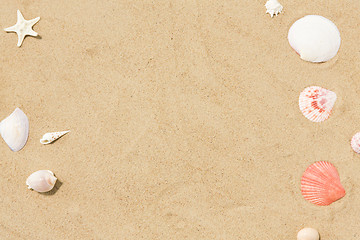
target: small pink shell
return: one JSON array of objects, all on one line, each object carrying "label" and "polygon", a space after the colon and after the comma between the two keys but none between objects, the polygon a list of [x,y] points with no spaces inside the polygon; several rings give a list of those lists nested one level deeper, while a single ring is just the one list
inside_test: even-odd
[{"label": "small pink shell", "polygon": [[352,137],[351,144],[352,149],[357,153],[360,153],[360,132],[357,133]]},{"label": "small pink shell", "polygon": [[307,168],[302,177],[301,182],[301,192],[305,199],[312,203],[317,205],[322,206],[328,205],[336,201],[345,196],[345,190],[341,184],[339,175],[337,169],[330,163],[325,161],[321,161],[313,164]]},{"label": "small pink shell", "polygon": [[302,91],[299,97],[299,106],[301,111],[305,117],[314,122],[321,122],[329,118],[333,107],[337,97],[335,93],[329,90],[319,87],[315,86],[311,86]]}]

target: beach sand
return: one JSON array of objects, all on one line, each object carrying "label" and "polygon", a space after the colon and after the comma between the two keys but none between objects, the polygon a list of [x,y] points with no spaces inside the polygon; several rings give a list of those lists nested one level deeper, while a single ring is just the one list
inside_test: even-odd
[{"label": "beach sand", "polygon": [[[20,9],[27,20],[40,16],[41,20],[33,28],[41,37],[26,37],[22,47],[17,48],[17,34],[0,31],[1,64],[0,119],[5,118],[18,106],[26,113],[30,122],[29,140],[24,149],[14,154],[1,138],[0,185],[0,239],[206,239],[253,240],[296,239],[297,232],[304,227],[316,228],[324,240],[360,240],[360,155],[354,153],[350,146],[350,138],[360,130],[360,97],[359,0],[329,1],[325,0],[281,1],[284,12],[273,18],[266,14],[265,0],[237,0],[223,1],[207,0],[169,1],[69,0],[57,1],[3,0],[0,9],[0,28],[16,24],[16,10]],[[330,61],[320,65],[302,61],[289,45],[287,39],[288,28],[298,19],[309,14],[319,14],[333,21],[340,30],[342,41],[339,53]],[[330,206],[320,207],[303,200],[300,190],[300,179],[304,170],[311,164],[320,160],[332,162],[337,168],[347,195]],[[331,117],[323,123],[312,123],[301,114],[298,105],[299,92],[310,85],[321,86],[335,92],[338,97]],[[60,179],[54,190],[47,195],[27,190],[25,180],[31,173],[41,169],[50,169]],[[39,140],[44,133],[70,129],[70,133],[51,145],[40,145]]]}]

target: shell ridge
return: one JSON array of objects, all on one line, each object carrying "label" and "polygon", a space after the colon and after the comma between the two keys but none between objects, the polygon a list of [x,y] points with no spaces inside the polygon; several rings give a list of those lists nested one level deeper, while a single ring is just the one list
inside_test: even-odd
[{"label": "shell ridge", "polygon": [[305,117],[311,121],[316,122],[320,122],[324,121],[329,118],[336,100],[336,94],[329,90],[316,86],[306,87],[300,94],[299,99],[299,106],[300,110]]},{"label": "shell ridge", "polygon": [[342,185],[340,179],[338,172],[334,165],[328,162],[324,161],[320,161],[311,165],[307,168],[303,174],[301,181],[301,191],[304,198],[312,203],[322,206],[324,205],[328,205],[337,200],[345,196],[345,191]]}]

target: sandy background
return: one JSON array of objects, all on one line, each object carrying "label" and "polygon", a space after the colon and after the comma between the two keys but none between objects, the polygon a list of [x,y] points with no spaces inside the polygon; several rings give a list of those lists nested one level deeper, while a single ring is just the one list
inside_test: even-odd
[{"label": "sandy background", "polygon": [[[353,153],[349,143],[353,134],[360,130],[360,95],[359,0],[307,0],[299,1],[281,0],[285,11],[273,20],[265,12],[265,0],[241,0],[219,1],[214,0],[164,1],[87,0],[37,1],[2,0],[0,7],[0,29],[16,24],[16,10],[20,9],[26,19],[42,18],[33,29],[41,35],[41,39],[26,37],[22,47],[18,49],[16,33],[0,32],[0,80],[0,119],[5,118],[18,106],[26,113],[30,121],[29,142],[20,152],[12,153],[1,138],[0,145],[0,239],[241,239],[296,239],[297,231],[306,226],[317,228],[325,240],[360,240],[360,156]],[[341,31],[342,43],[338,56],[322,65],[303,62],[287,43],[287,32],[292,23],[307,14],[319,14],[331,19]],[[337,167],[347,194],[343,199],[327,207],[318,207],[304,200],[300,192],[299,183],[303,171],[312,163],[321,160],[330,161]],[[332,116],[325,123],[315,124],[303,117],[298,107],[298,94],[309,85],[319,85],[337,93],[338,97]],[[42,169],[52,170],[62,183],[55,186],[58,190],[45,195],[27,190],[25,180],[33,172]],[[38,141],[46,131],[68,130],[73,131],[52,145],[43,146]]]}]

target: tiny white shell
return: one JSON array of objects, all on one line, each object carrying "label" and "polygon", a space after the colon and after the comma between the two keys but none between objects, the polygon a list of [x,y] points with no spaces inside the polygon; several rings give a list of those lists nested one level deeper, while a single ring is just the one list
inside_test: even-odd
[{"label": "tiny white shell", "polygon": [[325,62],[333,58],[337,53],[340,47],[341,39],[339,30],[333,22],[326,18],[318,15],[308,15],[296,21],[290,28],[288,34],[288,40],[291,46],[300,56],[302,60],[313,62]]},{"label": "tiny white shell", "polygon": [[42,138],[40,139],[40,143],[43,144],[49,144],[55,141],[56,140],[69,132],[71,131],[61,131],[59,132],[53,132],[44,134]]},{"label": "tiny white shell", "polygon": [[318,231],[312,228],[305,228],[301,230],[300,230],[297,235],[297,240],[319,240],[320,237]]},{"label": "tiny white shell", "polygon": [[352,137],[351,144],[352,149],[357,153],[360,153],[360,132],[357,133]]},{"label": "tiny white shell", "polygon": [[32,189],[38,192],[47,192],[53,189],[57,180],[57,179],[51,171],[47,170],[40,170],[33,173],[27,178],[26,183],[29,189]]},{"label": "tiny white shell", "polygon": [[7,144],[11,150],[15,152],[21,150],[25,145],[27,141],[29,132],[29,122],[27,117],[23,111],[18,108],[16,108],[13,113],[3,120],[1,121],[0,126],[0,132],[2,137]]},{"label": "tiny white shell", "polygon": [[272,18],[275,14],[277,16],[282,11],[283,7],[277,0],[268,0],[265,5],[266,9],[267,9],[266,13],[269,13]]}]

